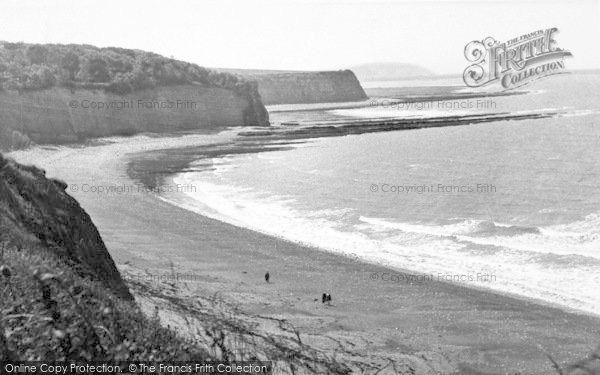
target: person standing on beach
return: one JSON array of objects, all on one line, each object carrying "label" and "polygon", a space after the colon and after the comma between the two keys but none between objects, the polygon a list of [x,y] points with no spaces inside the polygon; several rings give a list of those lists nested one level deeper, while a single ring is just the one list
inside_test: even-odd
[{"label": "person standing on beach", "polygon": [[326,299],[329,306],[331,303],[331,294],[328,293],[326,297]]},{"label": "person standing on beach", "polygon": [[327,295],[328,294],[324,293],[322,295],[322,303],[325,303],[327,299]]},{"label": "person standing on beach", "polygon": [[265,280],[268,284],[269,283],[270,277],[270,275],[268,271],[267,271],[265,275]]}]

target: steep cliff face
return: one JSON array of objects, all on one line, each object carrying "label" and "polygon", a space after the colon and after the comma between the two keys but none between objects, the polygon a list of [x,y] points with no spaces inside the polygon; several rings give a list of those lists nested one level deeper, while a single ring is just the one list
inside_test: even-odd
[{"label": "steep cliff face", "polygon": [[257,94],[242,95],[228,89],[186,84],[188,85],[163,86],[124,95],[111,94],[103,91],[81,90],[73,91],[63,88],[54,88],[43,90],[18,93],[14,91],[0,92],[0,147],[7,149],[25,146],[31,141],[38,143],[57,143],[81,141],[91,137],[135,134],[141,132],[168,132],[199,129],[209,129],[228,126],[268,126],[268,115]]},{"label": "steep cliff face", "polygon": [[282,73],[266,74],[248,74],[247,77],[256,80],[258,84],[258,90],[262,99],[264,104],[284,104],[357,101],[368,98],[353,72],[349,70],[342,71],[316,72]]},{"label": "steep cliff face", "polygon": [[24,239],[39,243],[57,255],[80,274],[101,282],[116,294],[127,300],[132,298],[89,215],[81,208],[77,202],[65,192],[66,184],[57,180],[47,179],[44,171],[32,166],[23,166],[0,156],[0,234],[3,240],[15,241],[17,247],[24,247]]}]

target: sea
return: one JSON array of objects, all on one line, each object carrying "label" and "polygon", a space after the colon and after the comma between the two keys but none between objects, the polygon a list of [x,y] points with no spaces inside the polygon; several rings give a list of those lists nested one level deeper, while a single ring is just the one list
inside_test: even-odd
[{"label": "sea", "polygon": [[[271,122],[280,128],[324,125],[411,118],[416,123],[478,114],[489,115],[489,120],[471,124],[324,137],[291,138],[283,150],[280,141],[263,140],[264,147],[247,153],[223,153],[209,159],[211,168],[193,168],[208,163],[204,155],[170,176],[175,183],[196,187],[179,195],[162,197],[184,208],[223,221],[298,243],[384,266],[435,281],[454,283],[553,305],[600,316],[600,72],[582,72],[549,77],[522,87],[508,95],[474,93],[455,79],[363,83],[370,100],[359,103],[329,103],[318,105],[268,106]],[[377,282],[408,282],[404,279],[389,278]],[[544,114],[540,117],[513,117],[520,114]]]}]

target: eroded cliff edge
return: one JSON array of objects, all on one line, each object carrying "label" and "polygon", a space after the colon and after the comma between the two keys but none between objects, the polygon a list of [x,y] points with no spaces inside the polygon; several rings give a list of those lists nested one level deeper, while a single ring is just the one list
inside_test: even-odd
[{"label": "eroded cliff edge", "polygon": [[20,165],[11,160],[4,158],[0,153],[0,242],[7,241],[19,249],[27,250],[38,245],[50,251],[72,267],[80,276],[99,281],[119,296],[129,300],[133,299],[105,245],[90,217],[81,207],[76,200],[65,192],[67,185],[63,182],[45,177],[45,172],[37,167]]}]

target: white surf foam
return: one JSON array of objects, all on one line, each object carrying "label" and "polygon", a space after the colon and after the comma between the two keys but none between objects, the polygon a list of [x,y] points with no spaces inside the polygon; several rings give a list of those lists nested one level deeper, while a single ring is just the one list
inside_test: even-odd
[{"label": "white surf foam", "polygon": [[[196,192],[187,192],[185,197],[169,196],[162,198],[187,209],[219,220],[298,243],[362,259],[366,261],[415,272],[436,275],[494,275],[495,280],[471,280],[464,282],[466,286],[489,289],[505,293],[527,297],[595,314],[600,314],[600,297],[597,293],[600,283],[600,271],[594,267],[587,269],[567,264],[550,264],[532,261],[532,254],[546,254],[557,252],[556,240],[572,239],[571,234],[579,234],[594,227],[599,217],[593,215],[578,223],[546,228],[538,234],[528,234],[509,236],[477,237],[473,235],[481,230],[481,221],[465,220],[451,225],[437,226],[394,222],[384,219],[364,217],[349,227],[343,216],[352,216],[348,210],[333,210],[311,211],[302,209],[294,197],[286,196],[273,196],[265,191],[257,191],[239,186],[229,186],[214,182],[206,172],[194,172],[177,175],[173,182],[180,184],[193,184],[196,188]],[[496,251],[476,251],[468,244],[493,245]],[[498,223],[497,227],[511,228],[511,226]],[[592,238],[595,247],[598,239]]]}]

